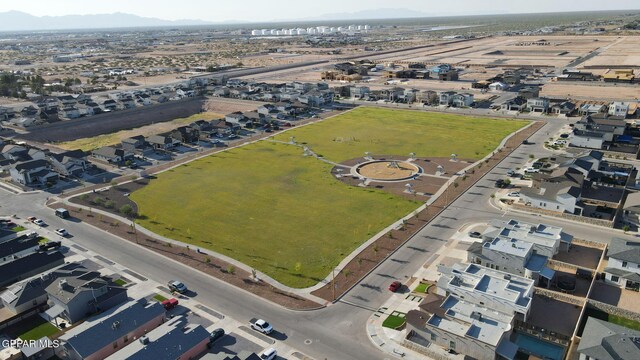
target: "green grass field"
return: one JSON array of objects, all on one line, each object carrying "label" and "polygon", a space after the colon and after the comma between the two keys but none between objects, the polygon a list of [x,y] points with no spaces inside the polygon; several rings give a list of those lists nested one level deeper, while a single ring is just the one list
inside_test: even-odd
[{"label": "green grass field", "polygon": [[[327,276],[332,268],[371,236],[418,207],[419,203],[378,190],[347,186],[330,174],[331,165],[310,157],[304,157],[299,147],[263,141],[201,159],[161,174],[147,186],[131,194],[131,198],[138,204],[142,217],[137,221],[143,226],[161,235],[229,256],[263,272],[286,285],[299,288],[311,286]],[[293,135],[299,142],[306,141],[317,152],[334,161],[339,161],[360,156],[366,151],[383,154],[406,154],[414,151],[420,156],[449,156],[453,151],[464,157],[480,158],[495,148],[503,137],[526,124],[522,122],[454,117],[418,112],[379,110],[367,108],[282,134],[278,137],[286,140]],[[344,142],[332,141],[338,136],[355,137],[358,141]],[[401,144],[397,139],[404,139],[412,145]],[[482,136],[492,131],[501,135]]]},{"label": "green grass field", "polygon": [[370,107],[361,107],[344,114],[330,119],[281,134],[275,138],[284,141],[289,141],[290,136],[295,136],[297,143],[305,143],[315,152],[330,160],[338,162],[364,156],[365,152],[382,155],[407,155],[413,151],[419,157],[448,157],[454,152],[461,158],[480,159],[496,148],[500,141],[509,134],[526,125],[528,121],[495,119],[462,116],[453,114],[395,110]]}]

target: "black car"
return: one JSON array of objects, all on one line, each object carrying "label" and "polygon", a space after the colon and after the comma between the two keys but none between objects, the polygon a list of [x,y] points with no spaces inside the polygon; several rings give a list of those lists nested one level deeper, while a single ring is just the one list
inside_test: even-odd
[{"label": "black car", "polygon": [[475,231],[471,232],[470,231],[468,235],[473,238],[481,238],[482,236],[483,235],[479,232]]},{"label": "black car", "polygon": [[221,338],[225,335],[225,333],[224,329],[220,328],[216,328],[218,329],[213,330],[210,335],[209,342],[210,345]]}]

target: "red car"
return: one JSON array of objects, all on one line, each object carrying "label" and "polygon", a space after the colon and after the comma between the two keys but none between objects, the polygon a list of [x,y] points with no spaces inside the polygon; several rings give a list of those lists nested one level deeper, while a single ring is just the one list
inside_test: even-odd
[{"label": "red car", "polygon": [[173,298],[169,299],[166,299],[162,301],[162,304],[166,310],[169,310],[175,308],[178,304],[179,303],[177,299]]},{"label": "red car", "polygon": [[395,281],[391,283],[389,287],[389,290],[393,292],[397,292],[402,286],[401,282],[397,281]]}]

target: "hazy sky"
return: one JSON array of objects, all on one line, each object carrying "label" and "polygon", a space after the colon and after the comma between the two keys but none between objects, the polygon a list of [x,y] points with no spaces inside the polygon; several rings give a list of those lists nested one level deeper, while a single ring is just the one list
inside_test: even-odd
[{"label": "hazy sky", "polygon": [[617,9],[640,9],[640,0],[462,0],[435,1],[431,0],[404,0],[400,1],[378,0],[214,0],[55,0],[22,0],[18,1],[0,0],[0,11],[18,10],[39,16],[48,15],[91,14],[121,12],[172,20],[181,19],[198,19],[212,21],[239,20],[256,21],[268,21],[278,19],[290,19],[310,17],[331,13],[353,12],[383,8],[404,8],[419,11],[431,16],[458,14],[482,14],[544,12]]}]

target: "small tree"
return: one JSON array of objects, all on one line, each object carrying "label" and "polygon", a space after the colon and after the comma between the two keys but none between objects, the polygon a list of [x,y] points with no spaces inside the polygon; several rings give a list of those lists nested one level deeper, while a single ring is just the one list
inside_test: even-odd
[{"label": "small tree", "polygon": [[207,258],[206,256],[205,261],[207,264],[211,263],[211,260],[208,256]]},{"label": "small tree", "polygon": [[115,204],[115,202],[111,200],[109,200],[105,202],[104,206],[109,209],[114,208]]},{"label": "small tree", "polygon": [[123,214],[128,217],[130,217],[133,213],[133,208],[131,205],[127,204],[126,204],[121,207],[120,206],[119,212]]},{"label": "small tree", "polygon": [[630,230],[630,226],[628,225],[624,225],[623,228],[623,230],[625,234]]},{"label": "small tree", "polygon": [[359,267],[361,267],[363,260],[362,258],[358,258],[357,261]]},{"label": "small tree", "polygon": [[377,254],[379,250],[378,244],[374,244],[373,249],[374,253]]},{"label": "small tree", "polygon": [[235,272],[235,266],[231,265],[229,265],[226,270],[226,272],[230,274],[234,274]]},{"label": "small tree", "polygon": [[344,270],[343,273],[345,278],[347,278],[351,275],[352,275],[353,272],[352,271],[347,269],[348,270]]}]

